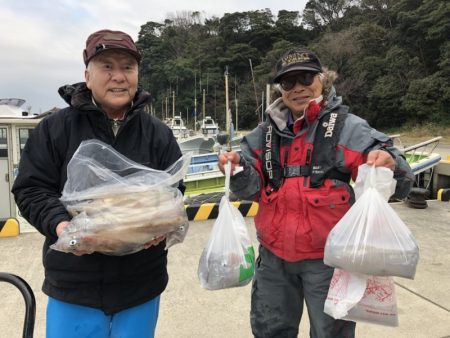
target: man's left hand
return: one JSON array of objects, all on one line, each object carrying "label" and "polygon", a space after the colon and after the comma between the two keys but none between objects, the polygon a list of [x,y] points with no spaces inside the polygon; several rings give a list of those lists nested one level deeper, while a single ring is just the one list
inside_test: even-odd
[{"label": "man's left hand", "polygon": [[375,150],[369,152],[367,158],[366,164],[377,167],[381,166],[384,167],[391,169],[393,171],[395,170],[396,162],[388,152],[381,150]]}]

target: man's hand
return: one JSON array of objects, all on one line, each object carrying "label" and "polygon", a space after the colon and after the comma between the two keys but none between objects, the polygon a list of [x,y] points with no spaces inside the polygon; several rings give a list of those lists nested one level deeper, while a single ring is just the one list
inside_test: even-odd
[{"label": "man's hand", "polygon": [[369,152],[367,158],[366,164],[369,165],[377,167],[382,166],[380,167],[385,167],[390,169],[393,171],[395,170],[396,162],[388,152],[381,150],[375,150]]},{"label": "man's hand", "polygon": [[235,151],[228,151],[230,152],[225,152],[219,155],[219,160],[218,165],[221,172],[224,173],[224,166],[229,160],[231,163],[231,175],[233,175],[235,168],[239,165],[240,159],[240,155]]},{"label": "man's hand", "polygon": [[68,221],[63,221],[59,223],[56,228],[56,233],[59,238],[61,234],[61,233],[65,227],[69,224],[71,223]]}]

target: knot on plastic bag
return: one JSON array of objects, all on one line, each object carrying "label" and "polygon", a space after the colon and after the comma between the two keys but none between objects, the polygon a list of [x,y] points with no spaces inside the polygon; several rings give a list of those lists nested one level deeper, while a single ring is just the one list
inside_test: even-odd
[{"label": "knot on plastic bag", "polygon": [[363,192],[370,188],[376,189],[383,197],[387,202],[394,193],[396,185],[396,181],[393,177],[393,171],[389,169],[384,167],[380,167],[370,166],[366,164],[358,166],[358,175],[355,184],[354,188],[356,200],[361,196]]}]

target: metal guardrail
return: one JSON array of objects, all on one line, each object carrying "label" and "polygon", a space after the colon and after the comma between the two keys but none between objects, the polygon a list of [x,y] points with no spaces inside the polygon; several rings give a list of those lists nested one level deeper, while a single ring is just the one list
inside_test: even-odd
[{"label": "metal guardrail", "polygon": [[25,280],[20,277],[13,274],[0,272],[0,281],[6,282],[12,284],[18,288],[24,297],[26,310],[25,313],[23,332],[23,338],[33,338],[36,310],[36,303],[33,291],[29,285]]},{"label": "metal guardrail", "polygon": [[401,149],[403,152],[408,152],[413,150],[417,150],[419,148],[424,147],[430,144],[431,150],[428,151],[431,152],[435,149],[438,144],[438,141],[443,138],[440,136],[427,140]]}]

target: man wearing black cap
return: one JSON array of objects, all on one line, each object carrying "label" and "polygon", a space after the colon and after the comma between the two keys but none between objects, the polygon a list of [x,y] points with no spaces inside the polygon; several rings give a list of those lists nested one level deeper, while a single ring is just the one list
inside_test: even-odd
[{"label": "man wearing black cap", "polygon": [[[96,139],[110,145],[119,152],[134,161],[155,169],[164,170],[181,157],[181,152],[171,130],[163,123],[146,112],[146,106],[150,101],[150,94],[138,88],[138,66],[142,56],[129,35],[119,31],[99,30],[88,37],[83,55],[85,66],[85,82],[61,87],[58,92],[70,106],[45,118],[35,129],[28,140],[21,157],[19,172],[12,190],[21,213],[45,238],[43,250],[43,262],[45,269],[43,292],[49,296],[47,309],[46,338],[81,338],[85,337],[104,338],[111,337],[146,338],[153,337],[159,310],[159,297],[166,287],[168,281],[167,268],[167,254],[164,237],[158,238],[148,244],[148,249],[124,256],[114,256],[76,251],[72,253],[64,253],[49,249],[70,222],[71,217],[59,199],[67,177],[67,165],[80,144],[83,140]],[[184,187],[180,181],[179,189],[183,191]]]},{"label": "man wearing black cap", "polygon": [[323,263],[325,241],[331,229],[342,218],[354,200],[353,190],[348,183],[356,178],[359,165],[364,164],[387,167],[394,171],[394,177],[397,181],[395,196],[400,198],[406,196],[414,179],[409,166],[387,136],[370,127],[367,122],[349,112],[335,92],[333,85],[336,74],[323,68],[316,54],[304,48],[296,48],[286,52],[277,62],[274,82],[282,95],[266,109],[266,120],[241,141],[241,156],[233,151],[221,155],[219,165],[222,170],[225,163],[231,162],[233,171],[236,166],[242,166],[243,170],[231,177],[231,189],[239,198],[259,201],[259,210],[254,220],[260,245],[251,295],[251,324],[254,337],[297,337],[304,301],[308,309],[311,337],[322,338],[355,337],[355,322],[336,320],[324,313],[324,306],[334,269]]}]

